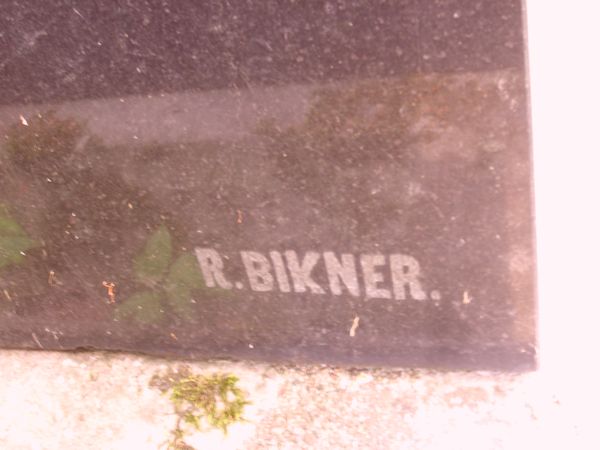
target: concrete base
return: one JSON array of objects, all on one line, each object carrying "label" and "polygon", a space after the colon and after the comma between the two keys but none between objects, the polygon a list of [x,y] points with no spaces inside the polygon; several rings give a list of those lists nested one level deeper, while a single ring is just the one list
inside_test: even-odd
[{"label": "concrete base", "polygon": [[593,448],[585,427],[586,415],[575,399],[542,373],[517,374],[481,372],[442,372],[415,370],[355,370],[317,366],[291,367],[229,362],[192,362],[148,358],[136,355],[95,352],[75,353],[7,351],[0,352],[0,449],[155,449],[167,447],[176,419],[170,399],[148,384],[152,376],[187,364],[196,374],[229,373],[239,376],[239,384],[252,404],[246,408],[245,422],[232,425],[227,436],[216,429],[188,436],[185,441],[197,449],[467,449]]}]

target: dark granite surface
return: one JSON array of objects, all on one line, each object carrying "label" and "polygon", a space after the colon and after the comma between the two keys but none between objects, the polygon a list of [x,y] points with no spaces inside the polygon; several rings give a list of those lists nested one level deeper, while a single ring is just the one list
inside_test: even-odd
[{"label": "dark granite surface", "polygon": [[161,0],[100,2],[93,0],[0,1],[0,103],[19,103],[177,91],[185,89],[246,88],[259,84],[313,83],[360,77],[392,77],[424,71],[488,70],[524,66],[520,0],[420,0],[274,1],[270,0],[213,2],[192,0],[166,1]]},{"label": "dark granite surface", "polygon": [[360,1],[338,2],[262,2],[120,1],[1,2],[0,16],[0,344],[6,347],[57,349],[92,348],[131,350],[155,354],[365,365],[524,369],[535,366],[535,296],[527,94],[521,9],[519,1]]}]

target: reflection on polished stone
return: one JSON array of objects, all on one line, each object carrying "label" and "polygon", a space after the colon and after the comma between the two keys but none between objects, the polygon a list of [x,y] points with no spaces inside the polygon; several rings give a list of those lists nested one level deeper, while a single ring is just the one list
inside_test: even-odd
[{"label": "reflection on polished stone", "polygon": [[103,10],[96,2],[3,6],[3,22],[14,31],[0,59],[1,92],[0,121],[0,345],[44,349],[102,348],[204,357],[250,358],[259,360],[470,368],[532,368],[535,363],[535,321],[528,114],[521,8],[519,1],[381,2],[321,2],[318,9],[298,2],[163,3],[158,6]]}]

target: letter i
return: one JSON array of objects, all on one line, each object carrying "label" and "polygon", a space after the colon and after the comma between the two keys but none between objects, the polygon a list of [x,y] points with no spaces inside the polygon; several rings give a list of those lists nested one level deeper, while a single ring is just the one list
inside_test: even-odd
[{"label": "letter i", "polygon": [[274,270],[277,281],[281,292],[291,292],[290,283],[286,271],[282,256],[279,252],[275,251],[271,251],[269,254],[273,263]]}]

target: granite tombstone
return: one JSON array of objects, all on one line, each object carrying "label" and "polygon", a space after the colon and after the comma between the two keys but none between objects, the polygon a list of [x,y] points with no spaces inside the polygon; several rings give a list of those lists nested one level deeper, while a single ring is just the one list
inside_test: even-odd
[{"label": "granite tombstone", "polygon": [[529,369],[535,366],[535,298],[527,86],[522,6],[519,0],[273,1],[160,1],[106,2],[62,0],[0,3],[0,345],[7,347],[51,349],[92,348],[137,351],[153,354],[362,365]]}]

